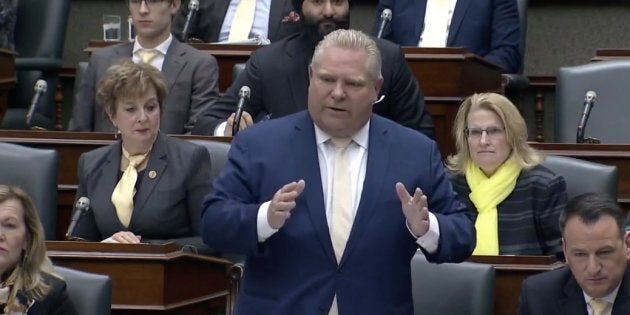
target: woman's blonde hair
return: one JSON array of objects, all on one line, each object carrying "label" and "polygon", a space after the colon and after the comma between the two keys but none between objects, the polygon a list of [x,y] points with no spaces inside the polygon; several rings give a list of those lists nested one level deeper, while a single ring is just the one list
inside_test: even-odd
[{"label": "woman's blonde hair", "polygon": [[518,110],[507,98],[499,94],[493,93],[479,93],[468,97],[461,105],[457,113],[452,131],[456,142],[457,153],[448,157],[447,162],[447,166],[450,170],[461,174],[465,173],[467,163],[471,158],[466,134],[467,124],[467,119],[470,112],[481,109],[490,111],[496,114],[502,122],[505,130],[507,142],[511,149],[511,158],[524,169],[529,169],[541,163],[545,159],[539,152],[530,146],[527,142],[528,137],[526,123]]},{"label": "woman's blonde hair", "polygon": [[43,227],[40,221],[38,212],[31,199],[25,191],[18,187],[5,185],[0,185],[0,204],[10,200],[16,200],[22,205],[24,218],[27,246],[23,252],[21,259],[5,280],[5,283],[11,283],[13,284],[7,305],[7,311],[19,311],[18,304],[16,304],[16,295],[19,290],[30,298],[37,299],[42,299],[48,294],[50,287],[43,281],[43,273],[47,273],[52,274],[52,264],[47,256],[46,251],[44,233]]}]

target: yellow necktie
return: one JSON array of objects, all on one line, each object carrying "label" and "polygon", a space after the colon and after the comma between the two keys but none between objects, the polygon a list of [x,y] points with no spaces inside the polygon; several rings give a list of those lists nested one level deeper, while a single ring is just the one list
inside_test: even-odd
[{"label": "yellow necktie", "polygon": [[233,19],[230,31],[228,38],[228,41],[235,41],[248,39],[254,20],[256,4],[256,0],[240,0],[237,6],[235,14]]},{"label": "yellow necktie", "polygon": [[425,14],[423,33],[421,34],[422,40],[419,46],[426,47],[445,47],[447,39],[449,23],[449,16],[450,10],[449,6],[450,2],[449,0],[427,0],[427,14]]},{"label": "yellow necktie", "polygon": [[150,64],[159,54],[158,50],[152,49],[142,49],[138,51],[138,55],[143,63]]},{"label": "yellow necktie", "polygon": [[597,298],[593,299],[591,299],[588,304],[589,304],[593,312],[593,315],[604,315],[605,311],[609,304],[609,302],[605,300]]},{"label": "yellow necktie", "polygon": [[114,190],[111,197],[111,200],[115,207],[119,220],[125,227],[129,226],[130,221],[134,206],[133,198],[135,191],[135,186],[137,179],[137,172],[136,167],[142,164],[147,157],[150,151],[144,154],[131,156],[123,147],[123,155],[128,159],[129,163],[128,167],[125,170]]},{"label": "yellow necktie", "polygon": [[332,203],[330,235],[335,253],[338,263],[341,259],[352,227],[354,217],[351,190],[350,170],[348,158],[348,148],[352,139],[346,139],[334,138],[330,139],[335,147],[335,155],[334,172],[332,184]]}]

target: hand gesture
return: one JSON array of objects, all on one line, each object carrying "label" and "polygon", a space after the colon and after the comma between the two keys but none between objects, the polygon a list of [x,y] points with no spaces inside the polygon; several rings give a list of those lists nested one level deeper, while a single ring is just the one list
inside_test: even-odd
[{"label": "hand gesture", "polygon": [[[239,126],[239,130],[242,130],[254,124],[252,117],[248,112],[244,111],[243,110]],[[228,118],[226,122],[226,127],[224,131],[224,136],[233,136],[232,132],[233,130],[234,121],[235,117],[235,113],[232,113]]]},{"label": "hand gesture", "polygon": [[429,214],[427,206],[427,198],[423,193],[420,188],[416,188],[413,197],[409,194],[404,184],[398,182],[395,187],[402,206],[402,210],[412,233],[418,237],[422,236],[429,230]]},{"label": "hand gesture", "polygon": [[285,185],[275,193],[268,208],[267,214],[267,218],[270,226],[275,229],[278,229],[282,227],[290,216],[292,211],[296,205],[296,199],[303,191],[305,187],[305,180],[300,180],[298,181],[289,183]]},{"label": "hand gesture", "polygon": [[122,243],[135,244],[140,243],[141,237],[142,236],[140,236],[128,231],[119,231],[111,236],[112,240],[118,243]]}]

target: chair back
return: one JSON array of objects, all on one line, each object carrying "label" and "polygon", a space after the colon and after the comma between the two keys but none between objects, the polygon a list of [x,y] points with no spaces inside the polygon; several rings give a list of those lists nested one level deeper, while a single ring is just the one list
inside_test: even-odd
[{"label": "chair back", "polygon": [[211,175],[213,180],[217,177],[225,165],[227,161],[228,153],[230,149],[230,143],[218,141],[210,140],[188,140],[191,142],[201,146],[205,147],[209,153],[211,160]]},{"label": "chair back", "polygon": [[19,186],[28,193],[38,210],[45,232],[46,240],[56,240],[57,208],[58,155],[55,150],[39,149],[8,143],[0,142],[0,183],[10,185]]},{"label": "chair back", "polygon": [[618,171],[616,166],[611,166],[564,156],[547,156],[543,165],[559,175],[563,176],[567,185],[567,197],[570,199],[581,194],[589,192],[594,192],[607,193],[616,200],[618,196]]},{"label": "chair back", "polygon": [[450,315],[493,315],[495,270],[491,265],[468,262],[435,264],[427,261],[423,254],[419,251],[411,260],[412,293],[413,293],[415,315],[431,314]]},{"label": "chair back", "polygon": [[103,315],[109,315],[111,311],[112,288],[111,281],[109,276],[85,272],[59,266],[54,266],[54,272],[63,277],[66,282],[68,295],[76,309],[78,314]]},{"label": "chair back", "polygon": [[602,143],[627,143],[630,132],[630,125],[627,121],[627,117],[630,116],[630,106],[628,102],[630,91],[627,86],[627,80],[630,76],[630,60],[610,60],[569,67],[561,67],[557,74],[556,99],[554,112],[555,122],[555,142],[576,143],[576,129],[582,113],[585,94],[589,91],[596,92],[597,98],[584,132],[585,138],[590,137],[598,138]]},{"label": "chair back", "polygon": [[244,63],[236,63],[238,64],[234,64],[232,71],[232,82],[235,82],[238,76],[245,70],[246,66],[246,64]]},{"label": "chair back", "polygon": [[9,129],[27,129],[25,117],[33,95],[35,82],[40,79],[47,81],[47,90],[42,96],[32,121],[32,125],[51,129],[55,127],[56,108],[54,99],[57,83],[58,74],[63,64],[62,56],[66,32],[66,28],[70,10],[70,0],[18,0],[17,5],[17,17],[15,29],[15,50],[19,55],[15,58],[17,81],[8,108],[2,123],[2,128]]}]

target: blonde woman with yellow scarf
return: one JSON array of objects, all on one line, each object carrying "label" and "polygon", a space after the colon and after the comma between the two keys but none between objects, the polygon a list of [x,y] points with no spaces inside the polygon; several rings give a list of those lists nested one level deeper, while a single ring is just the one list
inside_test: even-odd
[{"label": "blonde woman with yellow scarf", "polygon": [[558,255],[562,252],[560,231],[558,225],[558,218],[567,201],[565,180],[542,165],[543,157],[527,144],[527,131],[525,122],[518,110],[508,99],[501,95],[493,93],[473,94],[460,105],[453,129],[458,153],[449,157],[447,165],[451,181],[460,198],[476,215],[477,245],[472,255]]}]

